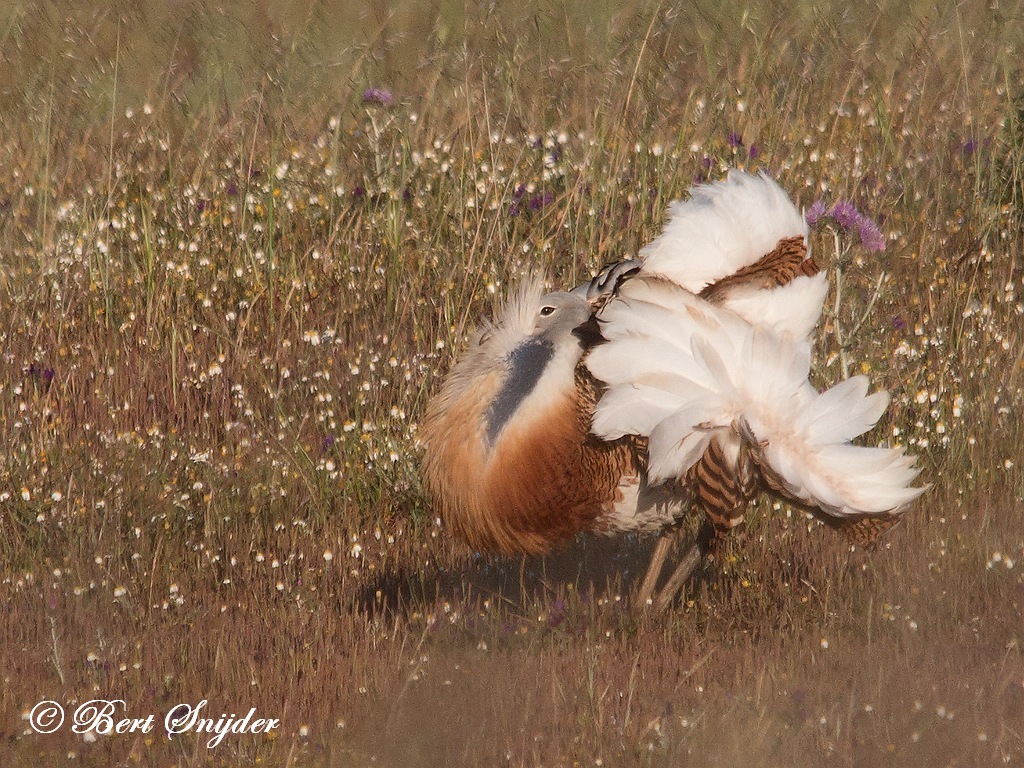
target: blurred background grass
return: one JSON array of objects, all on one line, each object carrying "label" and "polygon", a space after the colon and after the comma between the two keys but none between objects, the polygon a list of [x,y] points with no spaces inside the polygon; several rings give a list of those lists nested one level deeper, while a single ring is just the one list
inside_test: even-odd
[{"label": "blurred background grass", "polygon": [[[28,735],[21,715],[40,699],[124,698],[135,716],[205,695],[226,711],[250,699],[286,724],[279,739],[234,741],[235,757],[281,764],[546,764],[676,764],[689,753],[708,763],[885,765],[1019,762],[1024,689],[1019,643],[1024,608],[1022,502],[1022,121],[1020,8],[1014,4],[630,3],[18,2],[0,7],[0,439],[0,564],[10,617],[3,628],[0,727],[12,760],[202,764],[227,759],[194,743]],[[522,564],[476,558],[445,536],[419,494],[415,432],[424,401],[472,326],[524,272],[538,267],[568,285],[655,236],[667,202],[732,165],[771,172],[801,205],[848,198],[881,223],[888,250],[847,267],[844,305],[822,324],[816,375],[825,383],[839,378],[834,327],[860,315],[882,270],[889,276],[850,352],[854,365],[892,392],[894,404],[873,437],[909,444],[935,488],[880,551],[865,559],[794,514],[765,505],[745,541],[704,576],[675,616],[657,621],[624,607],[649,541],[582,542],[565,552]],[[830,239],[818,236],[813,245],[827,265]]]}]

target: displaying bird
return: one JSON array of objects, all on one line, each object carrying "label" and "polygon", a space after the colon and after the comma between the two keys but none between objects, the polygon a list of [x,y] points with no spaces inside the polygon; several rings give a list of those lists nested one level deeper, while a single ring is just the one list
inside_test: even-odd
[{"label": "displaying bird", "polygon": [[[428,406],[421,433],[425,487],[445,522],[475,550],[537,554],[585,530],[611,534],[632,531],[662,531],[638,595],[641,601],[665,609],[693,569],[718,538],[740,524],[749,501],[764,491],[805,509],[862,544],[872,541],[898,519],[908,504],[926,489],[911,486],[919,471],[901,448],[856,446],[850,441],[872,428],[889,404],[886,392],[868,393],[868,379],[857,375],[821,393],[810,384],[811,333],[820,316],[828,284],[807,250],[808,225],[783,190],[767,176],[732,171],[725,181],[694,187],[688,200],[672,204],[664,233],[640,251],[639,258],[610,265],[591,281],[569,292],[545,293],[539,278],[526,280],[495,319],[478,330]],[[678,523],[696,510],[706,517],[697,541],[655,598],[654,593]]]}]

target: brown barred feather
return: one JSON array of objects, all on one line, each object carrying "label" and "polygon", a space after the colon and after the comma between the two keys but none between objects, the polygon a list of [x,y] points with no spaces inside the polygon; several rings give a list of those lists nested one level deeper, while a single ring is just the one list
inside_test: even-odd
[{"label": "brown barred feather", "polygon": [[759,475],[756,464],[754,462],[747,444],[741,441],[740,446],[736,472],[738,479],[741,492],[745,498],[750,499],[758,491]]},{"label": "brown barred feather", "polygon": [[802,236],[798,236],[780,240],[775,249],[751,265],[742,269],[707,286],[699,293],[700,297],[712,303],[720,303],[726,299],[732,291],[739,289],[769,289],[782,286],[801,276],[811,277],[819,273],[819,268],[813,258],[807,256],[807,249]]},{"label": "brown barred feather", "polygon": [[744,453],[740,452],[740,459],[735,466],[728,460],[718,439],[714,438],[699,461],[688,471],[686,481],[691,488],[698,502],[719,534],[726,532],[742,524],[747,506],[756,486],[756,478],[751,471],[751,465],[743,459]]},{"label": "brown barred feather", "polygon": [[836,517],[819,513],[814,515],[829,527],[834,529],[841,533],[852,543],[863,548],[868,548],[877,543],[878,539],[899,523],[902,519],[902,513],[894,513],[875,515],[864,514],[855,516]]}]

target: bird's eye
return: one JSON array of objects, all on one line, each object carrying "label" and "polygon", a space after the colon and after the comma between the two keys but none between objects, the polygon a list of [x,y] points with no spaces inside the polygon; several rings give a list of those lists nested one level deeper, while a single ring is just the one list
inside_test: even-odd
[{"label": "bird's eye", "polygon": [[555,306],[545,306],[540,309],[540,314],[543,318],[549,316],[555,312]]}]

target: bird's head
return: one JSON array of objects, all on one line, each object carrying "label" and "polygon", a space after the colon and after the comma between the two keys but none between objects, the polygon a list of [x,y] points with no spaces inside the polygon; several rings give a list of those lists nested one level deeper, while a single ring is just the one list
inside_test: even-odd
[{"label": "bird's head", "polygon": [[497,361],[502,360],[523,344],[536,343],[548,344],[556,348],[573,342],[573,331],[588,321],[591,315],[591,307],[585,297],[576,292],[558,292],[544,293],[542,281],[535,278],[523,283],[510,299],[494,321],[482,327],[471,343],[471,347],[479,347]]},{"label": "bird's head", "polygon": [[575,368],[584,351],[583,339],[573,332],[590,321],[591,309],[585,297],[569,292],[545,293],[541,279],[534,278],[524,282],[512,295],[493,322],[485,324],[473,337],[468,347],[448,376],[430,411],[438,421],[457,412],[457,404],[475,402],[483,439],[492,447],[507,425],[553,403],[573,390]]},{"label": "bird's head", "polygon": [[576,293],[566,292],[543,293],[542,283],[535,279],[524,283],[511,299],[497,320],[482,331],[475,343],[485,365],[501,372],[502,381],[485,412],[486,435],[489,443],[493,444],[514,416],[522,416],[524,407],[530,399],[542,405],[574,387],[574,371],[583,351],[582,341],[574,332],[590,320],[591,308],[587,300]]}]

